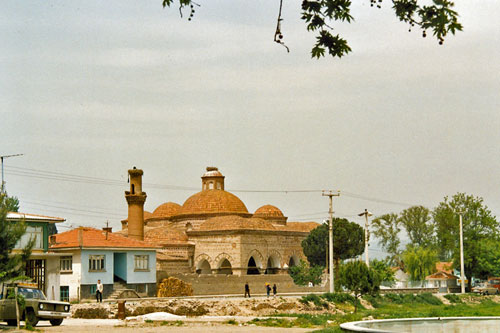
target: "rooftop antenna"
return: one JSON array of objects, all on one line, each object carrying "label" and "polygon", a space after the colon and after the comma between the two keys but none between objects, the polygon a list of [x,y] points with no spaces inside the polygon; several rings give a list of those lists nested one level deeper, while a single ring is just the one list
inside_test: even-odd
[{"label": "rooftop antenna", "polygon": [[4,179],[4,158],[14,157],[17,156],[21,156],[25,154],[13,154],[11,155],[4,155],[0,156],[1,164],[1,172],[2,178],[0,190],[1,190],[3,193],[5,184]]}]

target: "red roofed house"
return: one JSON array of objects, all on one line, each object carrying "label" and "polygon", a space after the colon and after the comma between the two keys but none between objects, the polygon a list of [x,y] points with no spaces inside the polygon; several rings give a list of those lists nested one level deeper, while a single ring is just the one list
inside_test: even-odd
[{"label": "red roofed house", "polygon": [[133,290],[142,296],[154,296],[156,292],[156,247],[146,242],[116,234],[111,233],[111,228],[98,229],[83,227],[51,236],[49,242],[49,247],[51,251],[68,254],[61,258],[61,275],[60,282],[61,288],[69,296],[69,300],[87,299],[95,297],[95,293],[97,280],[101,280],[104,286],[103,297],[107,298],[112,295],[114,291],[127,289]]}]

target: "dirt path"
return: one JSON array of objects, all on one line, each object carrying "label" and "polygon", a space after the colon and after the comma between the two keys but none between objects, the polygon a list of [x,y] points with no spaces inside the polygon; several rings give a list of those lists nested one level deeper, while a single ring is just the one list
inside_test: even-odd
[{"label": "dirt path", "polygon": [[[310,332],[315,329],[293,328],[282,328],[266,327],[251,325],[247,326],[241,325],[232,325],[214,322],[213,321],[201,322],[199,318],[197,321],[183,321],[181,326],[177,326],[173,321],[170,325],[165,325],[150,323],[127,323],[123,321],[110,319],[66,319],[61,326],[53,327],[48,323],[44,322],[40,322],[36,328],[43,332],[59,332],[84,333],[95,332],[104,333],[108,332],[135,333],[145,332],[150,333],[161,332],[192,333],[223,333],[240,332],[244,333],[263,332]],[[234,319],[239,322],[249,320],[239,320],[238,316]]]}]

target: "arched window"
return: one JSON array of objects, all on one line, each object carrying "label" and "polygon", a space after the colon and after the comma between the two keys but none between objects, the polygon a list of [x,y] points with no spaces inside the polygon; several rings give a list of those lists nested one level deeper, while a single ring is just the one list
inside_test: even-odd
[{"label": "arched window", "polygon": [[226,275],[230,275],[233,273],[232,270],[232,266],[228,259],[225,259],[222,261],[217,273],[220,274]]},{"label": "arched window", "polygon": [[260,273],[259,269],[256,264],[255,260],[252,255],[249,260],[248,262],[247,269],[247,275],[259,275]]},{"label": "arched window", "polygon": [[198,263],[196,272],[199,274],[211,274],[212,272],[210,264],[207,260],[204,259]]}]

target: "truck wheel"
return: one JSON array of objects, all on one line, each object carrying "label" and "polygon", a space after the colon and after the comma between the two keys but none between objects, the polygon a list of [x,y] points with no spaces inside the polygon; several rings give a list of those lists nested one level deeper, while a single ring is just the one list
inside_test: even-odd
[{"label": "truck wheel", "polygon": [[56,319],[51,319],[49,320],[51,325],[53,326],[57,326],[61,325],[62,321],[63,323],[63,318],[60,318]]},{"label": "truck wheel", "polygon": [[17,326],[17,320],[6,320],[8,326]]},{"label": "truck wheel", "polygon": [[33,327],[35,327],[37,324],[39,320],[36,316],[35,311],[34,313],[33,309],[27,309],[26,311],[25,320],[27,325],[28,323]]}]

